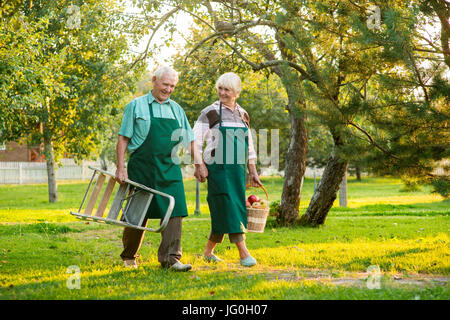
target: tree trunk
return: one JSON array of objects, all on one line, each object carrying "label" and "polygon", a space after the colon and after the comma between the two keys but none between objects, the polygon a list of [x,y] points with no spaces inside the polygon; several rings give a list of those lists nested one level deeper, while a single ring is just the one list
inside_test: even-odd
[{"label": "tree trunk", "polygon": [[441,42],[442,52],[444,57],[444,61],[450,68],[450,47],[449,43],[450,37],[450,24],[449,20],[450,16],[450,13],[448,9],[448,5],[445,1],[429,0],[432,7],[439,19],[441,24]]},{"label": "tree trunk", "polygon": [[356,177],[357,181],[361,181],[361,169],[359,165],[356,165],[355,169],[356,173]]},{"label": "tree trunk", "polygon": [[[292,103],[293,107],[289,107],[289,112],[291,123],[290,145],[286,154],[286,160],[284,182],[277,222],[282,225],[288,225],[293,223],[298,219],[299,213],[299,209],[303,178],[306,168],[306,157],[308,138],[307,132],[305,124],[304,116],[297,111],[299,106],[304,103],[297,101],[297,103]],[[296,105],[298,107],[294,109]]]},{"label": "tree trunk", "polygon": [[[280,205],[278,211],[277,222],[282,225],[289,225],[297,221],[299,214],[299,208],[303,179],[306,168],[306,157],[308,138],[305,122],[306,117],[305,115],[306,105],[301,84],[304,79],[295,71],[290,72],[277,65],[270,68],[281,80],[288,96],[288,104],[286,108],[289,113],[291,125],[290,134],[290,145],[286,153],[284,182]],[[296,62],[296,57],[287,48],[278,31],[275,36],[280,47],[281,56],[287,61]],[[264,46],[256,39],[256,49],[269,61],[276,60],[275,55]]]},{"label": "tree trunk", "polygon": [[50,140],[44,132],[44,151],[46,162],[47,171],[48,179],[48,183],[49,203],[53,203],[58,201],[57,185],[56,180],[56,167],[55,163],[53,147],[51,139]]},{"label": "tree trunk", "polygon": [[347,175],[345,171],[344,174],[344,175],[341,183],[339,189],[339,203],[340,207],[347,207]]},{"label": "tree trunk", "polygon": [[327,215],[337,197],[338,190],[348,166],[348,162],[342,160],[338,150],[335,150],[328,161],[318,187],[314,193],[306,213],[301,217],[299,222],[304,225],[315,226],[324,224]]}]

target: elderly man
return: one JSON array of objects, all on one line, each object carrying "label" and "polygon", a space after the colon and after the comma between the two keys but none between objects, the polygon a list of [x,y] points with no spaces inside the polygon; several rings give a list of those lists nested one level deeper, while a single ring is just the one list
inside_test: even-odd
[{"label": "elderly man", "polygon": [[[126,178],[159,191],[172,195],[175,199],[175,205],[171,217],[166,228],[162,233],[162,239],[158,251],[158,260],[164,268],[169,268],[176,271],[189,271],[193,266],[179,262],[182,255],[181,242],[182,218],[188,215],[180,166],[174,163],[171,156],[173,148],[183,141],[194,153],[194,135],[183,109],[174,101],[169,98],[173,92],[178,81],[178,75],[171,67],[161,67],[155,73],[152,79],[153,89],[150,93],[134,100],[126,106],[116,148],[117,158],[116,180],[121,184]],[[125,227],[122,240],[124,248],[121,257],[126,267],[137,267],[136,258],[144,236],[144,231]],[[147,225],[148,219],[162,219],[167,209],[168,204],[164,198],[155,195],[148,210],[143,226]],[[173,132],[181,129],[185,133],[178,141],[172,141]],[[124,168],[125,154],[127,149],[131,153],[127,169]]]}]

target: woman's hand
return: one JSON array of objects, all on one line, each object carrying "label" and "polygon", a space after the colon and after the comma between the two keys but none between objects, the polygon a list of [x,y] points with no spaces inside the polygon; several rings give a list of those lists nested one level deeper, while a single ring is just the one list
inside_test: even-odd
[{"label": "woman's hand", "polygon": [[252,162],[254,161],[249,161],[248,165],[248,169],[249,173],[248,176],[248,185],[249,183],[251,187],[259,187],[263,185],[259,178],[258,171],[257,173],[256,165]]},{"label": "woman's hand", "polygon": [[251,187],[258,187],[263,186],[262,182],[261,182],[258,174],[256,173],[250,173],[249,176],[249,183]]},{"label": "woman's hand", "polygon": [[201,164],[195,165],[194,177],[196,177],[198,181],[202,183],[206,181],[206,179],[208,176],[208,171],[205,164],[203,163]]}]

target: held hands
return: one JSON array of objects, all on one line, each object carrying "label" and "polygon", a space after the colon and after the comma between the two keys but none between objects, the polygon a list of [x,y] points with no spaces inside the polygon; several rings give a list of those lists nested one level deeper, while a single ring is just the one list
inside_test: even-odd
[{"label": "held hands", "polygon": [[126,170],[123,168],[118,168],[116,169],[115,178],[118,183],[123,184],[126,179],[128,179],[128,175]]},{"label": "held hands", "polygon": [[205,164],[204,163],[197,165],[196,163],[195,167],[194,176],[198,181],[202,183],[206,181],[206,179],[208,176],[208,171]]}]

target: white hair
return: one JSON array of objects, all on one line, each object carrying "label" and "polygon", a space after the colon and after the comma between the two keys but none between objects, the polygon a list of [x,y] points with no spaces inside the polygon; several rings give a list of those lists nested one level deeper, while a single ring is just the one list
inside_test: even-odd
[{"label": "white hair", "polygon": [[175,76],[178,81],[178,73],[172,68],[168,66],[160,66],[154,73],[154,78],[155,76],[157,80],[160,80],[164,75]]},{"label": "white hair", "polygon": [[218,89],[220,85],[221,86],[231,89],[237,94],[240,94],[242,89],[241,85],[241,81],[240,77],[236,74],[232,72],[230,72],[224,74],[220,76],[216,83],[216,89]]}]

